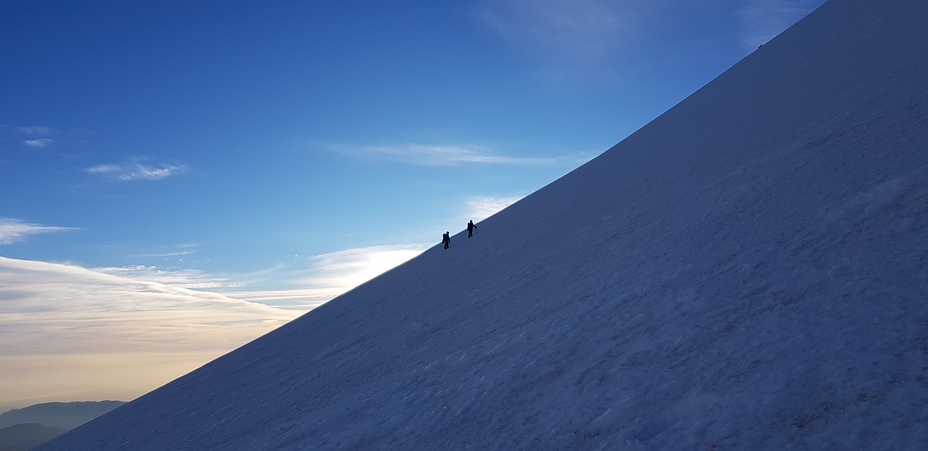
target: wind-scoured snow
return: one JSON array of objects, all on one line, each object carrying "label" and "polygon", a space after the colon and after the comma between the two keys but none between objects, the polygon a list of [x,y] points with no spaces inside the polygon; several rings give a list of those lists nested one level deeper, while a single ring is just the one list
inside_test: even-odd
[{"label": "wind-scoured snow", "polygon": [[832,0],[700,90],[598,158],[481,223],[473,239],[457,233],[448,251],[438,246],[267,335],[143,397],[53,441],[44,449],[85,450],[521,449],[647,450],[850,449],[921,449],[928,441],[928,65],[928,1]]}]

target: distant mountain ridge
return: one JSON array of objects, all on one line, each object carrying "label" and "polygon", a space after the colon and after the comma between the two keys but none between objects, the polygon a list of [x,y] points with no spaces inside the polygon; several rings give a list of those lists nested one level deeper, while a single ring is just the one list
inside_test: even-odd
[{"label": "distant mountain ridge", "polygon": [[36,423],[45,426],[57,428],[67,431],[83,424],[126,403],[122,401],[105,400],[107,401],[56,402],[38,404],[19,409],[13,409],[0,415],[0,429],[20,424]]},{"label": "distant mountain ridge", "polygon": [[19,409],[12,409],[0,415],[0,451],[24,451],[31,450],[48,441],[62,434],[127,403],[121,401],[101,401],[55,402],[37,404]]},{"label": "distant mountain ridge", "polygon": [[59,428],[46,426],[34,423],[27,423],[6,427],[0,427],[0,451],[28,451],[66,432],[65,430]]}]

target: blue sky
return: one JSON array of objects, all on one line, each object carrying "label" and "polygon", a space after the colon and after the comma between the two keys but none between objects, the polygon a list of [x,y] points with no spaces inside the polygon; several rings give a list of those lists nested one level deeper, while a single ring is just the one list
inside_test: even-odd
[{"label": "blue sky", "polygon": [[[53,312],[58,324],[68,322],[76,304],[112,321],[96,327],[139,330],[138,324],[113,326],[126,310],[112,306],[140,296],[133,314],[173,311],[183,324],[202,324],[191,319],[239,305],[243,316],[217,319],[212,329],[229,331],[228,324],[249,324],[229,338],[217,339],[211,353],[222,353],[437,243],[445,229],[457,234],[469,219],[480,220],[586,162],[665,111],[819,5],[822,0],[604,1],[599,0],[342,2],[140,1],[65,2],[10,0],[0,5],[0,262],[7,277],[0,277],[0,319],[37,333],[50,327],[36,312]],[[46,333],[47,348],[33,350],[32,358],[55,352],[62,335]],[[8,333],[0,343],[19,346],[19,339]],[[132,349],[151,350],[148,340]]]}]

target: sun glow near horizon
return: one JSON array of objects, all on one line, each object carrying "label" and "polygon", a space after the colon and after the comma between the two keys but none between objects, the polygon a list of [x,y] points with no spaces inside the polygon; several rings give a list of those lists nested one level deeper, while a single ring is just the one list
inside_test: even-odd
[{"label": "sun glow near horizon", "polygon": [[[0,388],[0,412],[42,402],[111,399],[130,400],[160,386],[264,334],[355,287],[415,257],[428,246],[380,246],[339,251],[310,258],[310,264],[291,289],[248,291],[247,283],[233,284],[230,277],[215,278],[187,271],[172,272],[149,267],[107,268],[91,269],[74,265],[0,258],[0,321],[6,326],[0,330]],[[184,285],[202,286],[209,279],[208,290],[230,291],[226,293],[188,288]]]}]

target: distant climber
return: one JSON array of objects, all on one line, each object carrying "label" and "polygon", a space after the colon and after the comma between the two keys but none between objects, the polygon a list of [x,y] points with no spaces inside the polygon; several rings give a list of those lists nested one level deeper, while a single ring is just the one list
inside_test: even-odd
[{"label": "distant climber", "polygon": [[451,240],[450,237],[450,232],[446,231],[443,235],[442,241],[444,245],[444,249],[448,249],[450,245]]},{"label": "distant climber", "polygon": [[476,229],[477,228],[474,224],[472,220],[470,220],[467,225],[468,237],[472,237],[473,233]]}]

